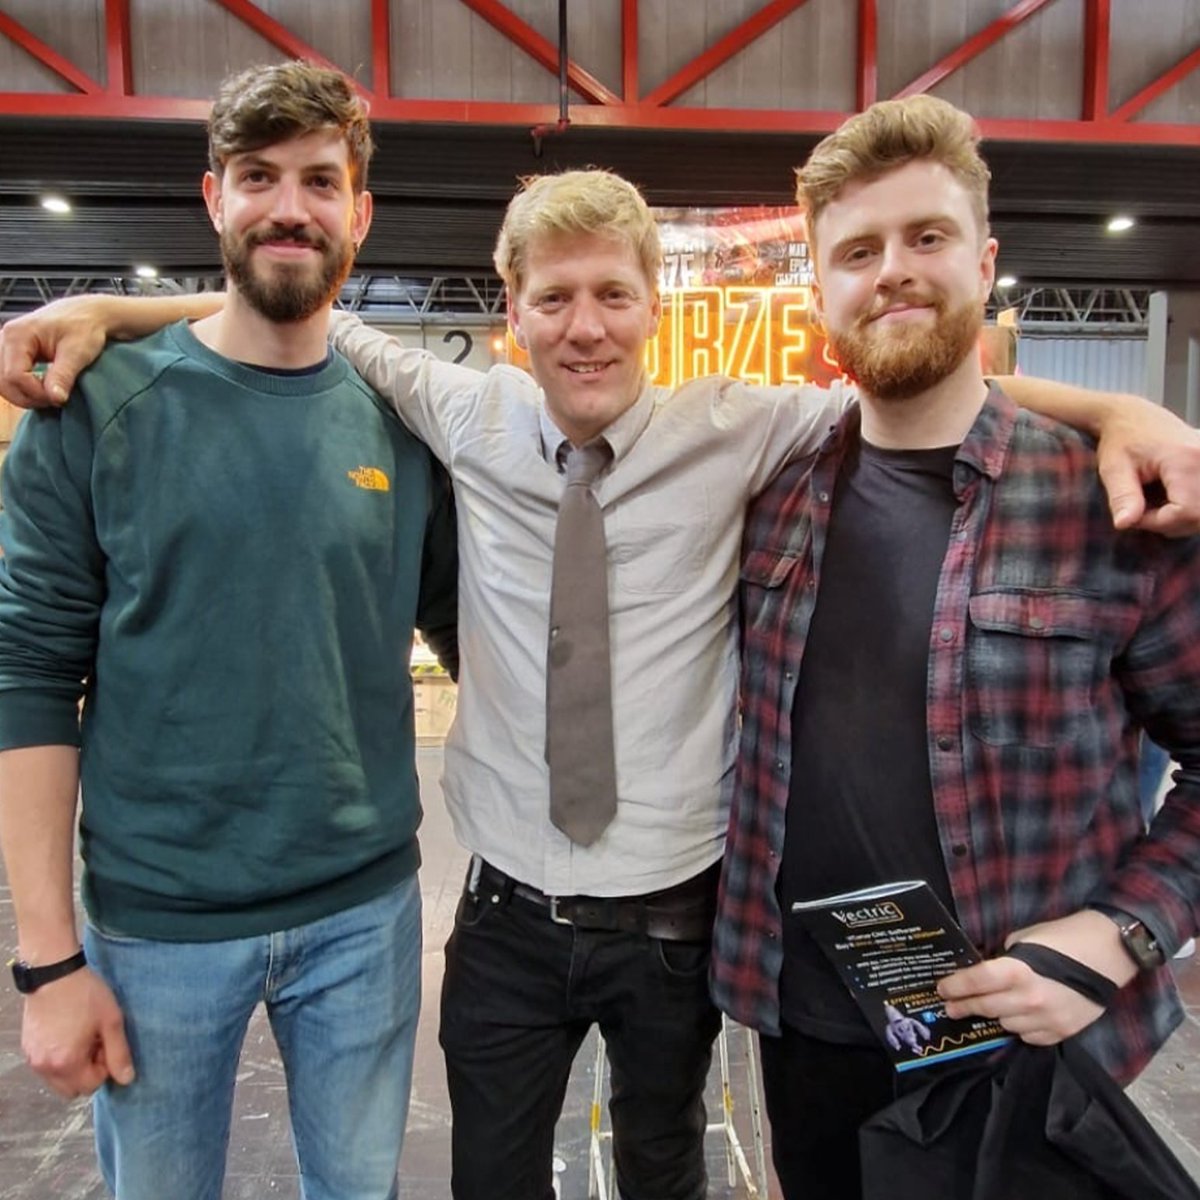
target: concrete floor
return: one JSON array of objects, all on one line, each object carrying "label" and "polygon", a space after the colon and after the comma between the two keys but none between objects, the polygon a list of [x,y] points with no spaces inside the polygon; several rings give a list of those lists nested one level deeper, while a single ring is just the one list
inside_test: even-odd
[{"label": "concrete floor", "polygon": [[[442,753],[435,747],[418,752],[427,817],[421,833],[424,858],[421,877],[425,909],[424,998],[412,1102],[401,1171],[401,1200],[442,1200],[449,1195],[449,1112],[436,1029],[443,943],[450,928],[467,859],[452,837],[438,787]],[[0,987],[0,1200],[102,1200],[107,1195],[94,1167],[88,1102],[62,1103],[26,1069],[19,1051],[20,999],[6,981]],[[289,1139],[282,1072],[262,1014],[252,1022],[242,1059],[224,1200],[297,1200],[299,1193]],[[1188,1007],[1188,1020],[1134,1088],[1134,1095],[1195,1176],[1200,1181],[1200,959],[1177,964]],[[589,1113],[595,1062],[595,1042],[590,1039],[578,1057],[557,1139],[560,1192],[563,1200],[583,1200],[588,1194]],[[752,1160],[743,1031],[733,1030],[728,1039],[735,1125]],[[711,1132],[708,1141],[712,1200],[749,1195],[743,1185],[728,1186],[722,1135]],[[0,945],[16,945],[10,896],[0,867]],[[721,1084],[715,1065],[709,1093],[710,1121],[721,1114]]]}]

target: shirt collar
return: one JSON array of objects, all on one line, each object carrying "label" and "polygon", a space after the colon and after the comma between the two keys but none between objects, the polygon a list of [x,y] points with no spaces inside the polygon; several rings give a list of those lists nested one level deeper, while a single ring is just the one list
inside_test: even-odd
[{"label": "shirt collar", "polygon": [[[998,479],[1002,471],[1018,416],[1019,408],[994,382],[990,382],[984,404],[960,446],[955,457],[956,464],[962,464],[993,480]],[[861,409],[855,404],[848,409],[823,442],[819,452],[821,457],[835,453],[840,458],[848,446],[860,437]],[[957,470],[955,476],[956,491],[966,482]]]},{"label": "shirt collar", "polygon": [[984,404],[960,446],[956,459],[956,463],[963,463],[993,480],[998,480],[1007,457],[1019,410],[1015,404],[995,383],[991,381]]},{"label": "shirt collar", "polygon": [[[648,426],[653,412],[655,388],[646,380],[635,403],[600,433],[611,446],[613,454],[612,466],[628,454]],[[544,460],[552,466],[557,466],[559,447],[568,440],[551,418],[544,397],[539,407],[539,416],[542,452]]]}]

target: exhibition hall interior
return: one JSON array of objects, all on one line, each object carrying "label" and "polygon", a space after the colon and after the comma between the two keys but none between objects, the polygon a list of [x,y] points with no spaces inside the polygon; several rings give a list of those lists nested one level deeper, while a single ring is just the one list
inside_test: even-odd
[{"label": "exhibition hall interior", "polygon": [[[335,304],[409,347],[477,371],[530,362],[514,335],[492,250],[509,200],[526,176],[601,167],[635,182],[653,211],[662,245],[661,318],[646,349],[646,375],[664,388],[716,374],[762,385],[835,384],[841,374],[813,306],[813,268],[795,198],[795,170],[822,138],[878,100],[930,93],[974,116],[991,176],[990,231],[1000,244],[980,347],[986,374],[1018,374],[1146,397],[1200,428],[1200,2],[1180,0],[0,0],[0,325],[58,299],[89,293],[167,298],[222,289],[222,254],[201,194],[209,104],[224,77],[252,66],[304,59],[344,71],[368,104],[376,148],[369,175],[374,219]],[[450,1194],[450,1109],[438,1028],[444,954],[470,861],[442,797],[444,746],[458,711],[457,684],[419,638],[410,660],[420,800],[421,998],[410,1109],[399,1173],[399,1200],[445,1200]],[[5,974],[0,990],[0,1199],[99,1200],[108,1195],[96,1162],[89,1100],[59,1098],[27,1067],[21,1048],[23,1001]],[[251,1020],[238,1071],[223,1200],[301,1200],[284,1072],[262,1007]],[[725,1021],[706,1090],[708,1196],[778,1198],[755,1034]],[[1128,1092],[1188,1172],[1200,1184],[1200,961],[1191,945],[1171,960],[1185,1019]],[[605,1049],[593,1028],[576,1057],[554,1141],[554,1192],[558,1200],[616,1200]],[[20,950],[9,879],[0,864],[0,939],[6,959]],[[6,453],[23,412],[0,397],[0,455]],[[1159,783],[1159,804],[1172,785],[1173,765]]]}]

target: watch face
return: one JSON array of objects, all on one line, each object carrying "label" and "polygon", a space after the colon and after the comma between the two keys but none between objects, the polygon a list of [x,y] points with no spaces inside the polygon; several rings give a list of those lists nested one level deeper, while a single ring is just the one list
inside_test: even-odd
[{"label": "watch face", "polygon": [[25,962],[14,961],[10,964],[13,976],[14,984],[18,992],[27,994],[34,990],[35,985],[30,967]]},{"label": "watch face", "polygon": [[1161,966],[1165,962],[1165,957],[1157,941],[1143,923],[1136,920],[1121,926],[1122,939],[1127,949],[1141,969],[1148,970]]}]

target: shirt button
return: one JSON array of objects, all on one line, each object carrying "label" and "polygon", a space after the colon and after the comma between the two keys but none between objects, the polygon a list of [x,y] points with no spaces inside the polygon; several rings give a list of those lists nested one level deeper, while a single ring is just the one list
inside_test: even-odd
[{"label": "shirt button", "polygon": [[549,633],[551,638],[557,638],[559,634],[559,627],[550,627]]},{"label": "shirt button", "polygon": [[784,679],[789,682],[793,680],[794,676],[793,672],[789,670],[784,672]]},{"label": "shirt button", "polygon": [[829,493],[825,491],[818,492],[818,498],[820,502],[825,503],[829,502]]},{"label": "shirt button", "polygon": [[784,769],[785,763],[781,760],[776,760],[775,765],[775,769],[781,773]]},{"label": "shirt button", "polygon": [[777,933],[773,930],[767,931],[767,938],[772,941],[777,940]]},{"label": "shirt button", "polygon": [[952,846],[952,853],[957,857],[962,857],[967,855],[969,849],[967,845],[963,843],[957,843]]},{"label": "shirt button", "polygon": [[954,636],[954,630],[950,627],[942,627],[939,631],[939,638],[943,643],[947,643],[953,640]]},{"label": "shirt button", "polygon": [[1030,627],[1035,630],[1042,630],[1045,626],[1045,622],[1043,618],[1036,616],[1032,616],[1029,623]]},{"label": "shirt button", "polygon": [[811,590],[815,588],[815,579],[810,578],[807,580],[806,587]]},{"label": "shirt button", "polygon": [[939,749],[947,751],[953,748],[954,744],[954,740],[949,734],[942,734],[937,737],[937,745]]}]

